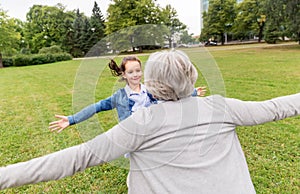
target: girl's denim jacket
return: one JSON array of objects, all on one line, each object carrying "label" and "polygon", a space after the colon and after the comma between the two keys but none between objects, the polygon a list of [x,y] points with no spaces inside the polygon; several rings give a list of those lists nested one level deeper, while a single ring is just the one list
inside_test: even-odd
[{"label": "girl's denim jacket", "polygon": [[[126,92],[124,88],[122,88],[117,91],[111,96],[94,104],[88,106],[79,112],[73,115],[68,116],[69,124],[72,125],[79,123],[91,117],[95,114],[100,112],[103,111],[111,110],[115,108],[117,109],[118,116],[120,121],[124,120],[132,114],[132,108],[135,102],[133,100],[129,99]],[[150,100],[151,104],[156,104],[157,100],[149,93],[147,93],[148,96]],[[191,96],[197,96],[197,93],[196,88]]]},{"label": "girl's denim jacket", "polygon": [[[129,99],[126,92],[124,88],[122,88],[117,91],[111,96],[94,104],[88,106],[79,112],[73,115],[68,116],[69,124],[72,125],[79,123],[91,117],[95,114],[100,112],[103,111],[111,110],[115,108],[117,109],[118,116],[120,121],[124,120],[132,114],[132,108],[135,103],[133,100]],[[147,93],[148,96],[150,100],[151,104],[156,104],[157,102],[150,93]]]}]

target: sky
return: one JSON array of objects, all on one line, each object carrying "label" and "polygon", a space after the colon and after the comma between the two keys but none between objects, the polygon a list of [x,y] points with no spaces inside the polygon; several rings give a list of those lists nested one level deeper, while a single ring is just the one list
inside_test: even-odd
[{"label": "sky", "polygon": [[[66,6],[66,10],[73,10],[79,8],[80,11],[85,13],[86,16],[91,16],[94,3],[96,1],[101,10],[102,14],[106,17],[106,11],[111,1],[109,0],[0,0],[0,6],[3,10],[7,11],[8,16],[20,19],[24,21],[26,20],[26,14],[32,6],[37,4],[40,5],[44,5],[55,6],[58,2]],[[168,4],[169,4],[177,11],[178,17],[183,24],[187,25],[189,33],[193,33],[194,35],[198,35],[200,31],[200,0],[157,0],[156,3],[163,7]]]}]

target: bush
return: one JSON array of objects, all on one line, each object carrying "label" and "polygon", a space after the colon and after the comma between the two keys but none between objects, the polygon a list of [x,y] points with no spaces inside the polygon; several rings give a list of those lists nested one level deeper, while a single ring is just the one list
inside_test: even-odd
[{"label": "bush", "polygon": [[14,66],[26,66],[31,65],[32,59],[33,58],[29,55],[18,55],[14,57],[13,56],[14,61],[14,63],[13,61]]},{"label": "bush", "polygon": [[24,54],[28,55],[32,53],[31,52],[30,49],[26,48],[23,48],[20,50],[20,54]]},{"label": "bush", "polygon": [[13,66],[13,61],[14,61],[12,57],[8,57],[6,58],[2,58],[3,66],[4,67],[9,67]]},{"label": "bush", "polygon": [[279,37],[278,39],[279,35],[276,29],[277,28],[271,27],[270,27],[266,29],[265,34],[265,38],[264,38],[267,43],[270,44],[276,44],[276,41],[280,40],[279,39]]},{"label": "bush", "polygon": [[63,52],[61,48],[59,46],[55,45],[54,45],[50,47],[43,47],[43,48],[39,50],[39,54],[52,54],[61,53]]},{"label": "bush", "polygon": [[72,56],[70,54],[66,53],[56,53],[58,54],[53,54],[53,56],[55,59],[55,61],[62,61],[71,60],[72,58]]},{"label": "bush", "polygon": [[66,53],[57,53],[55,54],[43,54],[25,55],[23,54],[8,58],[3,58],[3,65],[4,67],[17,66],[22,66],[37,65],[51,63],[62,61],[72,60],[72,56],[70,54]]}]

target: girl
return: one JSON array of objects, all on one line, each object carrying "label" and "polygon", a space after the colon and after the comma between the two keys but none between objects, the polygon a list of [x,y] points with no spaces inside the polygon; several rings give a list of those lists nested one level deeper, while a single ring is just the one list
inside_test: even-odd
[{"label": "girl", "polygon": [[126,81],[126,86],[118,90],[111,96],[94,104],[90,105],[83,109],[79,112],[73,115],[67,116],[59,115],[55,115],[56,118],[61,119],[50,123],[49,129],[53,132],[54,131],[60,132],[69,126],[83,121],[102,111],[112,110],[112,109],[116,108],[120,122],[129,116],[139,108],[142,107],[147,107],[158,102],[154,99],[150,93],[148,93],[145,87],[141,82],[143,71],[142,73],[141,61],[137,57],[133,56],[128,56],[123,58],[119,67],[114,60],[110,60],[109,67],[113,75],[116,76],[121,76],[121,81]]}]

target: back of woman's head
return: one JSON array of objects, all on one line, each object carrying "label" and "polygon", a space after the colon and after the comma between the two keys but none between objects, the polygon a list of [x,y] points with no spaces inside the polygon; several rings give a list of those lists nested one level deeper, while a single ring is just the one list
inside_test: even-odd
[{"label": "back of woman's head", "polygon": [[193,65],[188,57],[184,52],[177,50],[172,50],[168,51],[157,52],[150,55],[148,60],[145,66],[144,78],[147,89],[154,97],[160,100],[170,100],[175,101],[186,97],[191,96],[194,89],[194,85],[197,79],[198,75],[196,68]]}]

